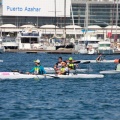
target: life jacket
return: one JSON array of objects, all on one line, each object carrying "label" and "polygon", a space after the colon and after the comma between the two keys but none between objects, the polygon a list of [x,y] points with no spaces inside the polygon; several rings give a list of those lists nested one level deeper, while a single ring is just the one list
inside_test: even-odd
[{"label": "life jacket", "polygon": [[74,64],[73,63],[69,63],[68,66],[68,68],[74,69]]},{"label": "life jacket", "polygon": [[40,72],[40,67],[35,67],[34,70],[34,74],[39,74]]},{"label": "life jacket", "polygon": [[62,75],[66,75],[67,71],[65,69],[67,68],[61,68],[60,71],[64,74]]},{"label": "life jacket", "polygon": [[60,70],[61,72],[65,72],[65,68],[61,68]]}]

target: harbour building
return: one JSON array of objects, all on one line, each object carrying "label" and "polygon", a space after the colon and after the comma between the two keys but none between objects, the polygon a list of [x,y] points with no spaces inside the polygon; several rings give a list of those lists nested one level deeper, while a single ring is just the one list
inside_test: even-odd
[{"label": "harbour building", "polygon": [[[30,24],[34,25],[38,27],[43,26],[41,25],[52,24],[56,25],[59,27],[63,27],[66,25],[70,25],[74,23],[76,25],[83,27],[85,26],[86,12],[86,3],[88,3],[88,25],[99,25],[104,27],[104,26],[116,24],[117,2],[118,4],[118,12],[117,25],[120,26],[120,0],[118,0],[118,2],[114,0],[31,0],[28,2],[23,1],[25,0],[12,0],[12,2],[11,4],[11,0],[0,0],[0,25],[5,24],[13,24],[19,27],[23,25]],[[26,6],[25,4],[26,2]]]}]

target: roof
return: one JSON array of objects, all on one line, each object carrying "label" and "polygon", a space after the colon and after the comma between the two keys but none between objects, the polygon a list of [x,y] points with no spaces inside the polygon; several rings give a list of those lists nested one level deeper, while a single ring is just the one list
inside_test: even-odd
[{"label": "roof", "polygon": [[88,27],[88,28],[93,29],[101,29],[101,27],[97,25],[91,25],[89,26]]},{"label": "roof", "polygon": [[4,24],[0,26],[2,28],[6,28],[10,27],[11,28],[15,28],[16,26],[12,24]]},{"label": "roof", "polygon": [[[110,25],[104,28],[108,29],[112,28],[115,29],[116,27],[116,25],[110,26]],[[118,25],[117,28],[120,28]]]},{"label": "roof", "polygon": [[[55,28],[55,25],[44,25],[39,28],[47,28],[45,29],[50,28]],[[56,28],[59,28],[57,25]]]},{"label": "roof", "polygon": [[34,28],[36,26],[32,25],[28,24],[30,25],[23,25],[19,27],[28,28]]},{"label": "roof", "polygon": [[64,27],[68,28],[72,28],[70,29],[76,28],[81,29],[83,27],[76,25],[68,25]]}]

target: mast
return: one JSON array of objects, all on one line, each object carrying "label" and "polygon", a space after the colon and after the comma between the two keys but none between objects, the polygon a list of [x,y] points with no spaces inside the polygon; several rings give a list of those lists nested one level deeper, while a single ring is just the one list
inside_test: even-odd
[{"label": "mast", "polygon": [[[85,22],[84,26],[85,28],[84,37],[85,39],[83,40],[87,41],[88,34],[87,36],[88,28],[88,20],[89,16],[88,11],[89,9],[88,0],[86,0],[86,4],[85,17]],[[86,47],[87,47],[87,46],[86,45]]]},{"label": "mast", "polygon": [[56,35],[56,0],[54,0],[55,8],[55,37]]},{"label": "mast", "polygon": [[117,3],[116,12],[116,41],[117,39],[117,31],[118,19],[118,0],[117,0],[116,5]]},{"label": "mast", "polygon": [[89,10],[88,6],[89,8],[88,4],[88,0],[86,0],[86,25],[85,23],[86,27],[85,25],[86,29],[85,27],[86,31],[88,31],[88,8]]},{"label": "mast", "polygon": [[64,0],[64,27],[65,25],[64,30],[65,37],[64,40],[64,46],[66,42],[66,0]]},{"label": "mast", "polygon": [[75,39],[77,38],[76,33],[75,26],[73,13],[72,5],[71,3],[71,7],[72,19],[74,29]]}]

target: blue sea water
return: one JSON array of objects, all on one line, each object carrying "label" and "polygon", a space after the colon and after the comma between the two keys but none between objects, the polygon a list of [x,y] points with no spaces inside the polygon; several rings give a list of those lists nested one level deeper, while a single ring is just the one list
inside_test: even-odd
[{"label": "blue sea water", "polygon": [[[108,75],[101,79],[40,79],[12,80],[0,80],[0,120],[120,120],[120,74],[116,75]],[[80,59],[94,59],[98,56],[94,55],[78,55],[80,54],[73,55],[65,55],[43,54],[37,54],[15,53],[6,53],[1,55],[0,59],[4,60],[4,62],[0,64],[0,71],[8,71],[17,69],[24,72],[30,70],[34,65],[33,61],[36,59],[40,59],[43,66],[47,66],[49,67],[53,66],[56,62],[58,57],[61,56],[65,59],[67,59],[71,56],[75,59],[79,60]],[[83,68],[89,67],[94,70],[93,73],[97,73],[101,70],[108,70],[116,68],[114,63],[100,64],[80,64],[80,67]],[[105,59],[111,59],[120,58],[120,56],[113,56],[107,55]]]}]

